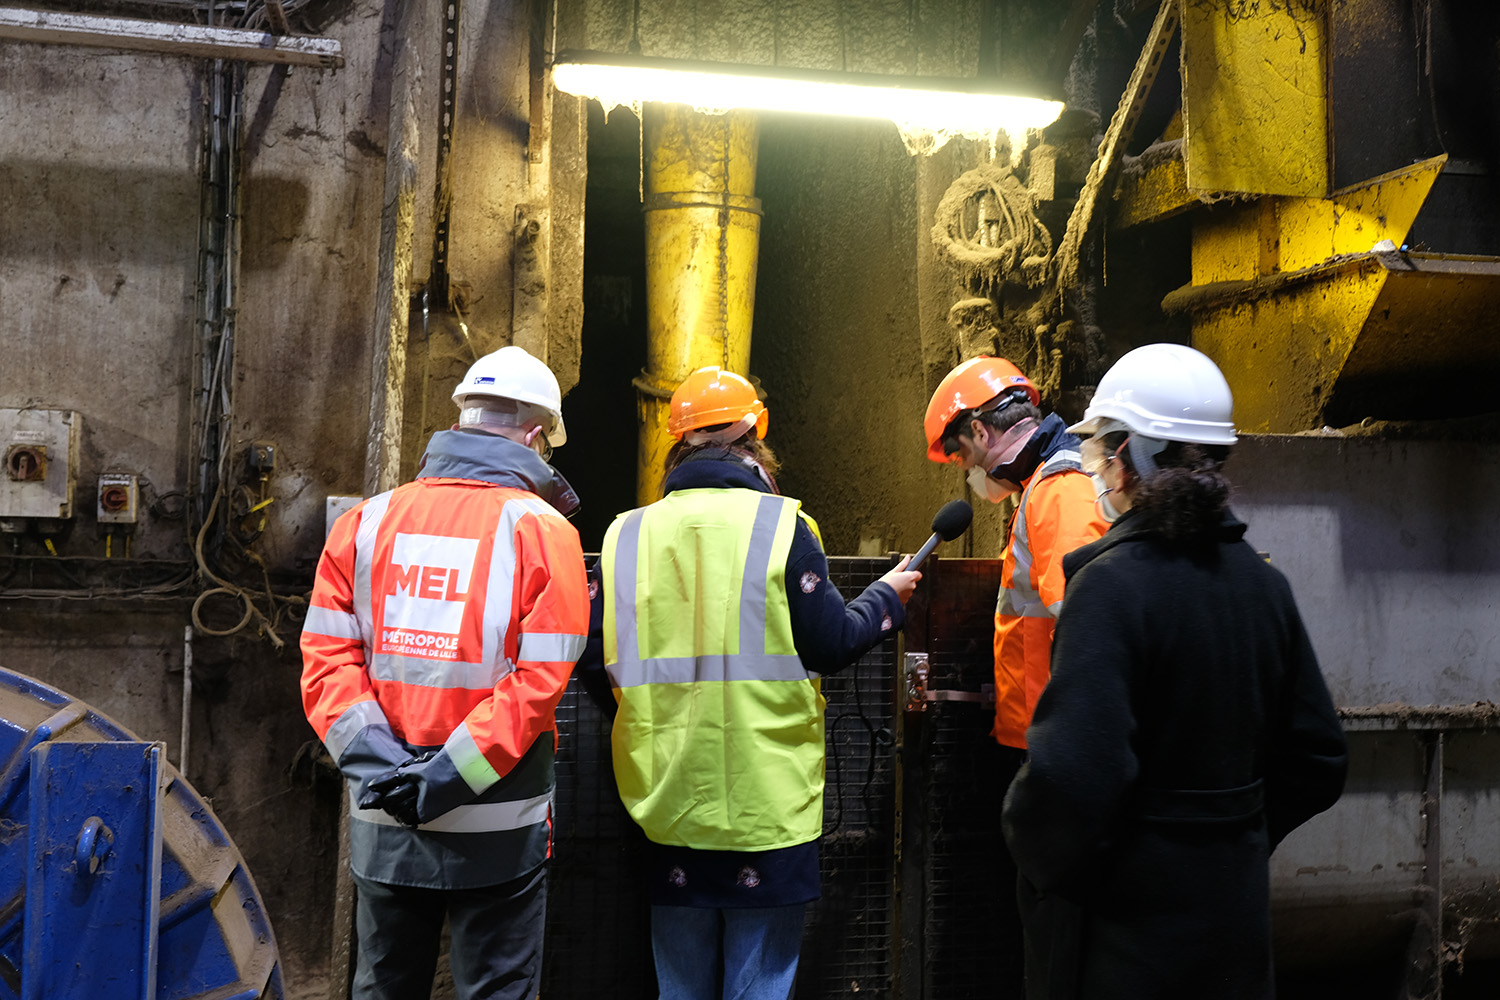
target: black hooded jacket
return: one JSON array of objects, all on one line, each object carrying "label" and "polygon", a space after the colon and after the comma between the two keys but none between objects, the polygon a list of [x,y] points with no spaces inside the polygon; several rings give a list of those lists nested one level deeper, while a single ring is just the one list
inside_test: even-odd
[{"label": "black hooded jacket", "polygon": [[[1213,997],[1219,1000],[1272,997],[1267,858],[1288,832],[1333,804],[1342,792],[1347,763],[1345,738],[1287,581],[1243,540],[1245,525],[1227,516],[1214,538],[1196,547],[1172,546],[1134,512],[1127,512],[1103,537],[1064,558],[1068,582],[1054,640],[1051,680],[1041,696],[1028,735],[1030,757],[1010,788],[1003,814],[1005,836],[1024,879],[1040,893],[1062,896],[1081,907],[1077,995],[1082,998]],[[1028,925],[1028,934],[1046,936],[1047,929]]]}]

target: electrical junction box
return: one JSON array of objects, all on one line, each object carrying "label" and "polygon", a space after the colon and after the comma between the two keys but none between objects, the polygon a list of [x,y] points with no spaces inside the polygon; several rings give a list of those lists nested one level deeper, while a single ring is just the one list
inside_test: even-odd
[{"label": "electrical junction box", "polygon": [[108,525],[135,525],[138,520],[138,502],[139,498],[138,477],[132,474],[121,474],[107,473],[99,475],[96,514],[98,523]]},{"label": "electrical junction box", "polygon": [[332,529],[334,522],[344,513],[352,509],[364,500],[362,496],[331,495],[326,497],[325,508],[325,540]]},{"label": "electrical junction box", "polygon": [[0,519],[38,518],[55,519],[72,517],[82,420],[77,411],[0,408],[0,451],[3,455],[3,465],[0,469]]}]

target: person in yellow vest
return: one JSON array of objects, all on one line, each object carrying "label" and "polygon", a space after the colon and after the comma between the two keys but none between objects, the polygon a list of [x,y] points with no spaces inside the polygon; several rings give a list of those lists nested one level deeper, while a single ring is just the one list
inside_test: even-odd
[{"label": "person in yellow vest", "polygon": [[678,441],[668,453],[663,499],[619,516],[608,530],[593,581],[591,638],[577,669],[586,689],[613,716],[613,766],[621,799],[650,842],[646,872],[651,908],[651,934],[661,998],[669,1000],[785,1000],[792,990],[800,949],[805,905],[818,897],[825,758],[824,706],[819,677],[844,668],[904,624],[904,605],[922,574],[905,570],[906,558],[847,605],[833,584],[814,521],[776,487],[777,462],[764,440],[769,415],[750,383],[739,375],[712,366],[693,372],[672,396],[668,427]]}]

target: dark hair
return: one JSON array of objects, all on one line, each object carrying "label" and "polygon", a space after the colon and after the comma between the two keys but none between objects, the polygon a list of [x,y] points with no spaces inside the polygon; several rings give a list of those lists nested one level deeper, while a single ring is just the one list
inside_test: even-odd
[{"label": "dark hair", "polygon": [[[1137,482],[1131,492],[1131,506],[1167,540],[1176,543],[1200,543],[1210,540],[1227,512],[1230,484],[1221,470],[1229,451],[1229,446],[1169,442],[1156,457],[1157,472],[1142,478],[1135,469],[1128,446],[1118,452]],[[1127,436],[1122,431],[1104,435],[1105,446],[1111,452],[1117,451]]]},{"label": "dark hair", "polygon": [[972,408],[961,411],[949,422],[940,440],[947,440],[959,434],[971,435],[970,422],[977,419],[997,432],[1004,432],[1027,417],[1040,421],[1043,417],[1038,407],[1030,402],[1024,389],[1014,388],[1007,391],[1017,397],[1006,405],[993,408]]}]

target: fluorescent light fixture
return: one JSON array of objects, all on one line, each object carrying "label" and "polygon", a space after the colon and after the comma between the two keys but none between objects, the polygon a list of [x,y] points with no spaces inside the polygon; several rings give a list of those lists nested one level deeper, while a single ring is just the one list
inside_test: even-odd
[{"label": "fluorescent light fixture", "polygon": [[562,53],[553,64],[553,84],[563,92],[599,100],[607,111],[622,105],[638,108],[644,102],[682,103],[711,114],[743,109],[882,119],[898,124],[911,149],[910,131],[936,138],[936,145],[920,151],[929,152],[953,136],[990,139],[1000,130],[1023,140],[1027,129],[1044,127],[1056,120],[1065,106],[1059,101],[987,91],[980,81],[794,70],[589,53]]}]

